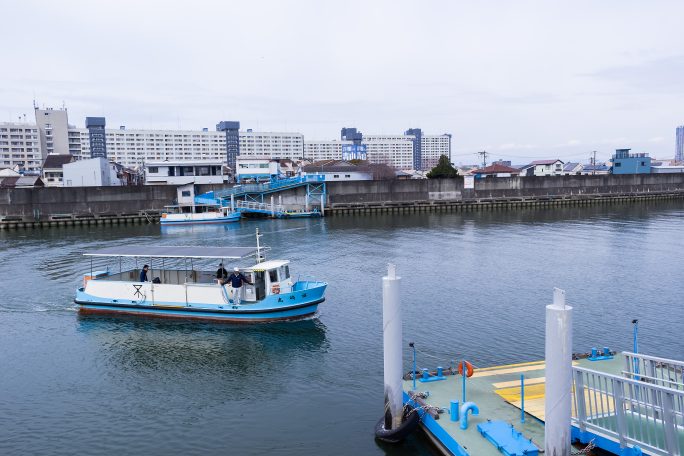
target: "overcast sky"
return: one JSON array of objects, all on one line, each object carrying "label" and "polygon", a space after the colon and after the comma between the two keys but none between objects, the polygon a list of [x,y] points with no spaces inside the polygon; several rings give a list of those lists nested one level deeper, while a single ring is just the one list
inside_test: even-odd
[{"label": "overcast sky", "polygon": [[453,162],[475,163],[477,150],[487,149],[493,159],[504,158],[521,164],[535,157],[586,161],[594,149],[603,160],[616,148],[625,147],[663,159],[674,156],[674,128],[684,123],[684,1],[676,1],[422,1],[204,1],[61,1],[2,0],[0,27],[0,120],[15,120],[24,113],[32,120],[32,99],[42,106],[67,106],[72,124],[83,127],[85,116],[105,116],[109,127],[184,129],[214,128],[219,120],[239,120],[243,129],[302,132],[307,139],[335,139],[343,126],[355,126],[366,134],[398,134],[411,127],[421,127],[425,133],[452,133]]}]

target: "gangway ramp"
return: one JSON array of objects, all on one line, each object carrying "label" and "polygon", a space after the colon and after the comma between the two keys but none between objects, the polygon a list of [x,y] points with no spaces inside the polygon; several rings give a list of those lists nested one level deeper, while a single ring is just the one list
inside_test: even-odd
[{"label": "gangway ramp", "polygon": [[[232,206],[241,201],[259,203],[270,206],[264,197],[269,194],[272,200],[275,193],[281,192],[302,187],[306,189],[305,206],[305,213],[309,213],[311,207],[320,206],[320,215],[324,214],[327,195],[326,189],[325,176],[319,175],[305,175],[283,179],[274,179],[266,183],[237,185],[231,188],[202,194],[195,197],[195,202],[217,201],[224,206]],[[243,212],[266,213],[277,216],[262,206],[243,206]],[[283,209],[282,213],[291,214]]]}]

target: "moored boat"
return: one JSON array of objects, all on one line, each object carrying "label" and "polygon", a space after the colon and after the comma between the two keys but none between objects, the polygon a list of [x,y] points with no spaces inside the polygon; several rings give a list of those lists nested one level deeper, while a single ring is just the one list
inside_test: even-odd
[{"label": "moored boat", "polygon": [[216,205],[210,205],[194,204],[192,205],[184,205],[166,206],[165,210],[162,214],[160,220],[160,224],[165,226],[174,225],[203,224],[211,224],[236,222],[240,220],[241,216],[240,212],[235,211],[230,208]]},{"label": "moored boat", "polygon": [[[293,280],[288,259],[263,261],[261,247],[186,247],[148,246],[114,247],[86,253],[91,259],[106,258],[118,261],[119,267],[118,273],[109,268],[85,275],[83,286],[77,290],[75,300],[83,314],[113,314],[236,322],[263,322],[300,319],[314,315],[319,304],[323,302],[327,283],[321,281]],[[256,258],[250,266],[238,268],[248,281],[239,290],[218,281],[216,271],[195,268],[195,262],[199,263],[219,260],[223,264],[230,260],[243,260],[252,257]],[[141,259],[150,263],[149,277],[152,281],[140,281],[141,268],[123,268],[123,259],[139,263]],[[241,293],[241,299],[235,300],[235,293]]]}]

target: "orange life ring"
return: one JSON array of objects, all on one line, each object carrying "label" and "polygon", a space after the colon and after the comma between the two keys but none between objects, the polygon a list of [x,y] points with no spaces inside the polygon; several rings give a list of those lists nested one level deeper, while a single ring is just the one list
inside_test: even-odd
[{"label": "orange life ring", "polygon": [[459,362],[458,367],[458,371],[460,375],[463,375],[463,365],[465,362],[466,372],[466,377],[470,378],[473,374],[473,367],[471,363],[467,361],[461,362]]},{"label": "orange life ring", "polygon": [[280,285],[278,284],[273,284],[272,287],[272,294],[280,294]]}]

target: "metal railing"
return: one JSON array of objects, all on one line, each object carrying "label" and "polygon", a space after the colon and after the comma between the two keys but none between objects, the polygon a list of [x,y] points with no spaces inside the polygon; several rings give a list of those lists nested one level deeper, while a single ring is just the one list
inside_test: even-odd
[{"label": "metal railing", "polygon": [[255,202],[249,201],[237,201],[236,206],[237,210],[252,210],[264,212],[281,213],[285,211],[284,206],[280,205],[273,205],[266,203]]},{"label": "metal railing", "polygon": [[301,185],[309,183],[317,183],[325,181],[325,176],[321,175],[306,175],[289,178],[281,179],[276,179],[260,184],[245,184],[236,186],[232,188],[214,193],[218,197],[228,197],[232,194],[237,195],[249,193],[258,193],[270,191],[293,186]]},{"label": "metal railing", "polygon": [[682,456],[684,441],[684,391],[574,366],[573,371],[574,382],[573,397],[574,410],[572,424],[579,428],[580,432],[588,432],[607,437],[618,442],[621,448],[638,445],[647,454],[667,456]]},{"label": "metal railing", "polygon": [[625,369],[623,373],[626,377],[657,385],[680,390],[684,390],[684,362],[680,361],[627,352],[625,352]]}]

